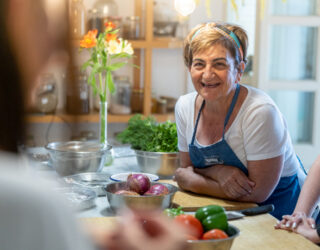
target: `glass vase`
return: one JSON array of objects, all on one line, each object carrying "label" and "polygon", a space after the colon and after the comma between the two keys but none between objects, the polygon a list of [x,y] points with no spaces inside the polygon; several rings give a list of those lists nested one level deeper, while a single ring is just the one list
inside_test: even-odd
[{"label": "glass vase", "polygon": [[99,139],[101,144],[103,144],[107,145],[108,144],[107,139],[107,102],[100,102],[100,109],[99,126]]}]

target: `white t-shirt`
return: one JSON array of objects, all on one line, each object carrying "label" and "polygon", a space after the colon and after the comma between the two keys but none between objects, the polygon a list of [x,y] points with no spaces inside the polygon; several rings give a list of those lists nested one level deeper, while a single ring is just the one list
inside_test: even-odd
[{"label": "white t-shirt", "polygon": [[[248,90],[248,94],[241,107],[235,119],[225,134],[225,139],[241,162],[247,167],[247,161],[253,161],[273,158],[284,154],[284,167],[280,177],[295,175],[297,171],[302,179],[304,175],[294,151],[290,136],[287,127],[285,119],[271,98],[262,91],[252,87],[245,86]],[[181,152],[189,152],[188,146],[191,142],[195,124],[194,117],[194,110],[197,92],[193,92],[180,97],[175,108],[175,117],[177,126],[178,140],[178,147]]]},{"label": "white t-shirt", "polygon": [[88,239],[86,235],[80,231],[80,227],[66,203],[64,199],[54,192],[52,192],[52,186],[37,176],[23,170],[25,167],[18,157],[0,153],[0,249],[5,250],[94,250],[93,244]]}]

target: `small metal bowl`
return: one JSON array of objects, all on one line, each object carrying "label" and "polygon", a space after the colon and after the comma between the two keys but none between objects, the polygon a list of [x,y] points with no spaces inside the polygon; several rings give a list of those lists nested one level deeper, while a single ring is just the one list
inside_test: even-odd
[{"label": "small metal bowl", "polygon": [[177,152],[170,153],[162,152],[151,152],[138,150],[134,150],[136,155],[137,161],[140,168],[141,172],[154,174],[159,175],[162,177],[168,177],[174,175],[174,174],[176,170],[179,166],[179,153]]},{"label": "small metal bowl", "polygon": [[66,198],[69,203],[71,207],[77,210],[85,210],[95,206],[95,202],[96,194],[93,190],[87,188],[74,186],[70,186],[66,187],[60,187],[55,189],[55,191],[59,193]]},{"label": "small metal bowl", "polygon": [[[175,192],[179,189],[175,186],[170,184],[164,183],[160,183],[166,186],[169,190],[169,194],[165,195],[143,196],[136,195],[136,196],[125,195],[115,194],[116,191],[126,189],[126,182],[117,182],[108,184],[106,188],[107,196],[110,206],[115,212],[125,207],[133,209],[164,209],[170,207]],[[151,182],[151,185],[159,184],[155,182]]]},{"label": "small metal bowl", "polygon": [[201,240],[189,240],[187,241],[188,249],[193,250],[209,250],[213,249],[218,250],[229,250],[231,247],[234,240],[239,234],[239,230],[236,226],[229,225],[228,229],[226,233],[227,233],[229,237],[224,239]]},{"label": "small metal bowl", "polygon": [[89,188],[95,192],[98,196],[102,196],[106,195],[106,191],[105,188],[107,184],[111,182],[110,178],[110,174],[102,173],[79,173],[81,174],[70,175],[72,176],[67,176],[63,178],[65,182],[69,184],[73,184],[88,188]]},{"label": "small metal bowl", "polygon": [[97,172],[101,171],[105,163],[107,154],[109,153],[112,147],[109,145],[100,144],[98,141],[69,141],[65,142],[54,142],[50,143],[45,147],[48,151],[50,155],[52,162],[53,167],[59,175],[64,176],[87,172]]}]

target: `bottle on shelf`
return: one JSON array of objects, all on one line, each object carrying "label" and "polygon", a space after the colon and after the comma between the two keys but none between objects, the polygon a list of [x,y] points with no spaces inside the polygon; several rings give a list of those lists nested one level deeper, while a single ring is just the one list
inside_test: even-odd
[{"label": "bottle on shelf", "polygon": [[123,38],[126,39],[136,40],[140,38],[140,17],[138,16],[128,16],[130,17],[126,17],[126,18],[123,25]]},{"label": "bottle on shelf", "polygon": [[[72,114],[88,114],[90,110],[89,107],[89,87],[87,83],[87,76],[83,71],[82,73],[79,69],[75,68],[76,69],[69,70],[65,79],[67,88],[66,93],[67,97],[66,98],[66,107],[67,113]],[[71,80],[74,79],[74,81]]]},{"label": "bottle on shelf", "polygon": [[86,10],[83,3],[83,0],[71,0],[70,5],[69,15],[70,27],[71,37],[74,39],[80,39],[85,35],[86,31]]},{"label": "bottle on shelf", "polygon": [[130,114],[131,112],[131,107],[130,103],[131,95],[131,84],[128,76],[116,76],[114,80],[115,86],[115,92],[111,97],[110,109],[110,113],[115,114]]},{"label": "bottle on shelf", "polygon": [[118,6],[114,0],[98,0],[94,3],[93,8],[96,9],[99,14],[101,18],[102,24],[102,28],[103,26],[103,24],[108,21],[112,21],[112,18],[117,17],[118,17]]},{"label": "bottle on shelf", "polygon": [[143,105],[144,97],[144,93],[142,88],[135,88],[132,90],[131,101],[131,109],[132,113],[142,113],[143,111]]}]

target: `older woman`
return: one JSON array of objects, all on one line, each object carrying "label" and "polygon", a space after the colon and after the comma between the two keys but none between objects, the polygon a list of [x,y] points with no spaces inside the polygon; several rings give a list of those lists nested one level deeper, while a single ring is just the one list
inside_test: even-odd
[{"label": "older woman", "polygon": [[181,167],[176,171],[175,178],[181,188],[194,192],[232,200],[254,202],[261,204],[274,204],[275,208],[273,215],[280,219],[283,214],[291,214],[296,204],[305,175],[295,154],[285,120],[276,105],[268,95],[257,89],[239,84],[243,72],[245,68],[247,48],[247,35],[243,29],[235,25],[211,23],[196,26],[185,39],[184,56],[185,63],[188,68],[196,91],[180,97],[176,105],[175,114],[178,133],[178,145],[180,153]]}]

